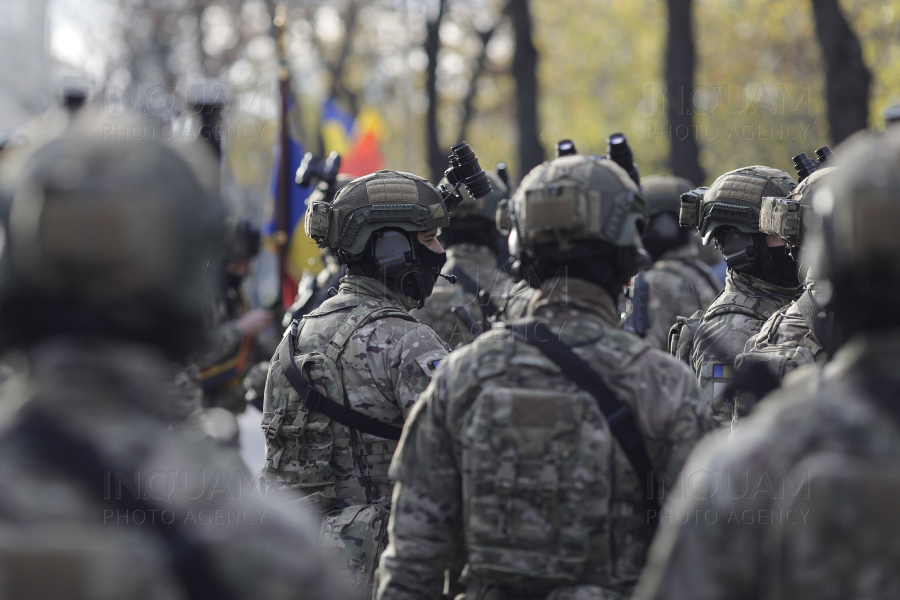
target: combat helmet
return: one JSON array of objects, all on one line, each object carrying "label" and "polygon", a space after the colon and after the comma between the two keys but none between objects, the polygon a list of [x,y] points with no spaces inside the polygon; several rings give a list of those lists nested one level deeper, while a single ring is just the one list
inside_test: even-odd
[{"label": "combat helmet", "polygon": [[681,195],[693,189],[694,185],[688,180],[684,178],[670,175],[651,175],[641,179],[641,188],[647,201],[649,217],[651,218],[662,212],[671,212],[677,215],[680,209],[681,201]]},{"label": "combat helmet", "polygon": [[536,167],[522,181],[510,203],[510,215],[513,225],[510,244],[511,253],[521,262],[520,268],[528,266],[539,267],[542,260],[550,264],[605,255],[610,256],[615,266],[614,279],[622,283],[650,263],[640,239],[648,218],[647,203],[641,191],[625,170],[609,159],[576,154],[559,157]]},{"label": "combat helmet", "polygon": [[821,220],[821,227],[816,227],[804,249],[805,260],[809,260],[819,280],[823,280],[823,295],[831,298],[831,304],[844,335],[858,331],[900,326],[900,238],[900,141],[900,129],[891,128],[882,134],[867,133],[850,143],[842,146],[838,172],[833,174],[816,193],[812,202],[814,216]]},{"label": "combat helmet", "polygon": [[717,178],[709,188],[699,188],[682,196],[679,221],[682,227],[692,226],[698,229],[704,244],[708,244],[722,227],[735,228],[744,233],[759,233],[759,216],[763,197],[786,197],[798,184],[787,172],[764,166],[750,166],[728,172]]},{"label": "combat helmet", "polygon": [[305,218],[305,231],[319,246],[333,248],[340,263],[348,265],[348,272],[378,279],[392,289],[421,303],[430,294],[446,260],[444,253],[432,252],[418,241],[416,233],[447,226],[450,221],[451,204],[436,187],[423,178],[409,173],[384,170],[355,180],[343,187],[331,203],[323,199],[309,202]]},{"label": "combat helmet", "polygon": [[642,179],[641,186],[648,205],[649,219],[643,238],[644,245],[654,261],[659,260],[667,251],[684,246],[690,242],[691,232],[688,228],[680,228],[678,216],[681,202],[681,195],[689,191],[694,187],[690,181],[684,178],[667,175],[652,175]]},{"label": "combat helmet", "polygon": [[426,231],[448,225],[450,220],[450,208],[438,190],[424,178],[408,173],[384,170],[355,180],[345,186],[330,204],[323,199],[310,201],[305,216],[305,232],[321,247],[328,247],[352,255],[361,253],[373,232],[380,229],[397,228],[409,232]]},{"label": "combat helmet", "polygon": [[85,116],[85,121],[41,145],[23,150],[13,169],[4,169],[0,183],[2,203],[2,253],[0,257],[0,343],[5,347],[27,347],[55,335],[117,337],[155,345],[178,357],[203,342],[203,316],[215,270],[206,266],[211,257],[221,254],[223,210],[195,169],[203,167],[215,173],[215,162],[199,144],[190,144],[191,159],[173,145],[147,137],[141,138],[107,135],[102,126],[108,122]]}]

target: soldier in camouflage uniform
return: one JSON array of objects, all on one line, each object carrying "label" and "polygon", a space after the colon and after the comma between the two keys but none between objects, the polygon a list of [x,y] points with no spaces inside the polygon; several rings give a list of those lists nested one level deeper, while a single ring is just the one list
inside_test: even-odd
[{"label": "soldier in camouflage uniform", "polygon": [[[442,272],[458,277],[456,285],[442,280],[437,283],[433,292],[425,302],[425,306],[412,312],[416,318],[432,327],[442,340],[448,343],[451,348],[457,348],[473,339],[473,332],[460,321],[450,310],[457,305],[463,307],[476,322],[484,322],[494,313],[509,282],[509,277],[497,265],[496,247],[498,235],[495,225],[495,216],[498,204],[509,193],[501,178],[492,172],[487,172],[493,191],[483,198],[475,200],[464,187],[460,189],[463,199],[454,209],[452,222],[441,229],[439,240],[447,253],[447,262]],[[476,296],[482,288],[490,294],[489,302],[483,303]]]},{"label": "soldier in camouflage uniform", "polygon": [[696,226],[707,245],[714,240],[725,256],[728,266],[725,289],[703,313],[696,313],[687,321],[681,317],[670,333],[669,350],[679,359],[691,365],[695,371],[701,398],[712,406],[715,418],[722,424],[730,424],[733,414],[734,397],[724,394],[732,379],[735,359],[743,350],[748,339],[759,331],[763,324],[773,313],[793,300],[800,288],[797,264],[784,243],[775,236],[759,233],[759,215],[763,197],[786,197],[797,184],[786,172],[763,166],[752,166],[729,172],[719,177],[708,189],[701,188],[683,196],[679,221],[682,226]]},{"label": "soldier in camouflage uniform", "polygon": [[878,600],[896,598],[900,585],[897,496],[900,491],[900,406],[896,400],[900,379],[900,236],[900,130],[877,135],[869,133],[842,147],[839,169],[815,195],[813,209],[824,221],[821,232],[812,236],[805,249],[820,279],[829,283],[833,293],[828,304],[848,341],[819,373],[808,370],[788,386],[762,401],[729,443],[711,440],[694,453],[680,480],[687,482],[693,473],[701,473],[667,508],[673,520],[664,522],[635,598],[642,600],[674,598],[747,600],[779,598],[854,599]]},{"label": "soldier in camouflage uniform", "polygon": [[626,599],[639,575],[652,534],[642,481],[657,477],[632,466],[631,454],[619,445],[595,399],[560,370],[564,368],[521,334],[538,321],[611,389],[613,400],[636,436],[630,440],[645,451],[647,469],[674,477],[694,444],[713,426],[708,407],[699,401],[691,370],[618,327],[615,299],[625,282],[649,261],[638,234],[647,217],[644,197],[624,170],[606,158],[569,155],[541,165],[528,174],[512,200],[515,225],[520,241],[518,259],[535,288],[525,318],[498,325],[446,359],[413,412],[390,473],[396,480],[390,544],[382,558],[379,600],[438,598],[447,568],[456,573],[466,563],[462,578],[468,600],[553,598]]},{"label": "soldier in camouflage uniform", "polygon": [[[416,175],[383,170],[347,184],[332,202],[312,202],[306,212],[306,233],[320,245],[330,245],[348,270],[336,295],[291,325],[272,361],[266,387],[263,426],[266,437],[266,463],[262,474],[269,489],[283,491],[297,503],[330,514],[323,525],[324,533],[347,533],[326,538],[360,587],[371,586],[374,566],[386,540],[385,530],[393,485],[387,473],[404,421],[448,349],[435,333],[408,313],[427,299],[446,259],[436,238],[437,228],[448,225],[450,207],[435,187]],[[336,406],[350,411],[342,416],[330,411]],[[303,381],[294,379],[299,370]]]},{"label": "soldier in camouflage uniform", "polygon": [[216,255],[222,214],[197,177],[215,166],[196,145],[189,151],[190,165],[177,149],[147,137],[119,139],[107,130],[132,131],[137,121],[99,122],[86,113],[60,137],[22,151],[24,166],[2,174],[3,242],[0,264],[0,344],[28,358],[27,376],[17,395],[0,399],[0,406],[24,403],[0,435],[0,555],[4,566],[3,597],[16,598],[142,599],[151,598],[295,598],[299,589],[309,598],[348,597],[336,585],[307,525],[261,498],[259,487],[207,442],[193,442],[168,429],[168,362],[188,356],[203,340],[208,257]]},{"label": "soldier in camouflage uniform", "polygon": [[200,381],[204,397],[204,406],[222,408],[236,414],[243,412],[246,407],[243,379],[253,365],[265,355],[255,337],[272,322],[272,312],[263,308],[251,309],[241,290],[242,283],[249,270],[250,262],[260,251],[260,231],[246,220],[235,223],[229,237],[222,289],[210,299],[210,317],[212,321],[212,341],[199,359]]},{"label": "soldier in camouflage uniform", "polygon": [[[700,257],[696,246],[691,239],[695,232],[678,226],[681,193],[689,192],[693,187],[687,179],[670,176],[650,176],[642,179],[642,190],[647,198],[650,220],[643,237],[643,243],[654,262],[652,267],[636,276],[632,289],[633,311],[641,311],[641,315],[632,314],[626,324],[626,329],[638,334],[655,348],[666,351],[669,330],[679,315],[690,315],[709,306],[721,291],[722,286],[715,274]],[[641,323],[642,331],[634,331],[635,322]],[[646,294],[640,289],[646,284]]]},{"label": "soldier in camouflage uniform", "polygon": [[[807,272],[805,291],[799,298],[772,314],[758,333],[748,340],[742,353],[735,360],[736,371],[740,372],[754,365],[763,365],[778,383],[790,372],[807,364],[821,368],[829,357],[820,337],[827,328],[823,308],[824,300],[816,287],[812,269]],[[817,170],[803,180],[791,193],[786,200],[778,198],[765,198],[761,212],[761,230],[765,233],[775,235],[791,248],[793,253],[799,252],[804,238],[809,236],[809,213],[812,209],[812,199],[815,192],[836,168],[826,167]],[[734,420],[747,414],[756,400],[754,392],[741,390],[735,405]]]}]

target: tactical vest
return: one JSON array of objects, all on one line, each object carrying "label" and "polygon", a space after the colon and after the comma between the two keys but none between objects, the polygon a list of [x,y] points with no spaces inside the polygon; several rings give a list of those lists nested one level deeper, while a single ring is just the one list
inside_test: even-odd
[{"label": "tactical vest", "polygon": [[[266,481],[280,486],[314,492],[335,484],[335,468],[355,474],[339,484],[345,486],[356,484],[364,487],[366,504],[391,495],[391,485],[387,477],[387,469],[398,442],[387,439],[365,443],[357,430],[335,422],[322,412],[307,410],[299,393],[291,391],[285,406],[265,406],[262,424],[267,440],[267,460],[272,465],[263,472]],[[340,359],[347,344],[358,329],[376,320],[391,317],[411,321],[416,319],[393,303],[369,297],[352,296],[339,305],[317,310],[303,317],[297,325],[300,346],[304,345],[303,335],[307,328],[328,341],[323,350],[296,354],[302,347],[293,347],[293,362],[318,393],[348,409],[354,409],[344,389],[344,368]],[[355,372],[358,386],[376,386],[368,373]],[[325,491],[341,498],[341,489]],[[280,366],[280,372],[284,377],[285,367]],[[317,321],[328,319],[324,326]]]},{"label": "tactical vest", "polygon": [[[498,353],[494,344],[476,345],[480,393],[466,412],[461,428],[461,461],[464,532],[467,552],[470,586],[494,585],[506,589],[508,598],[549,592],[555,588],[606,585],[604,573],[608,551],[597,547],[598,538],[609,534],[615,482],[611,472],[617,439],[612,432],[615,418],[607,419],[592,395],[581,388],[573,392],[522,386],[508,368],[507,357],[518,355],[516,344],[525,344],[511,336],[503,341],[504,353]],[[649,348],[646,344],[636,340],[623,357],[626,361]],[[553,368],[551,359],[542,357],[540,365],[529,356],[526,364],[535,368]],[[490,336],[505,335],[494,330]]]}]

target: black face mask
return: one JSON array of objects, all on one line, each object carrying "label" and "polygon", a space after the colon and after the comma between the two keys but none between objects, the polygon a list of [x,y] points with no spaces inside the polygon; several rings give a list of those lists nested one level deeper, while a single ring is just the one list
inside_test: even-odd
[{"label": "black face mask", "polygon": [[799,270],[799,265],[793,256],[787,246],[780,246],[767,248],[768,253],[771,257],[772,261],[771,268],[772,272],[783,287],[797,287],[800,285]]},{"label": "black face mask", "polygon": [[413,264],[399,274],[396,278],[395,288],[402,293],[417,300],[421,303],[432,293],[436,281],[447,259],[446,254],[432,251],[418,241],[418,236],[412,236],[414,258],[418,260],[418,264]]}]

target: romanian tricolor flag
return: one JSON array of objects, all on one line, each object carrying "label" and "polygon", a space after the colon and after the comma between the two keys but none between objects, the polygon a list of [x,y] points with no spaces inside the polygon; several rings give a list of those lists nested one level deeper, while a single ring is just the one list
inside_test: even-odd
[{"label": "romanian tricolor flag", "polygon": [[[312,190],[308,187],[300,187],[295,182],[295,176],[304,155],[304,148],[297,130],[295,102],[288,84],[283,101],[284,112],[281,135],[277,135],[273,153],[268,217],[263,232],[267,239],[269,249],[281,255],[281,293],[283,306],[291,306],[297,293],[297,285],[305,271],[317,272],[321,269],[320,250],[312,240],[304,233],[303,216],[306,209],[306,200]],[[282,156],[282,139],[287,139],[286,149],[287,157]]]},{"label": "romanian tricolor flag", "polygon": [[332,151],[338,152],[342,157],[340,172],[355,176],[363,176],[382,169],[385,163],[380,147],[385,128],[384,123],[380,115],[375,109],[368,107],[362,109],[355,119],[342,109],[334,100],[329,98],[324,104],[322,110],[321,132],[326,154]]}]

